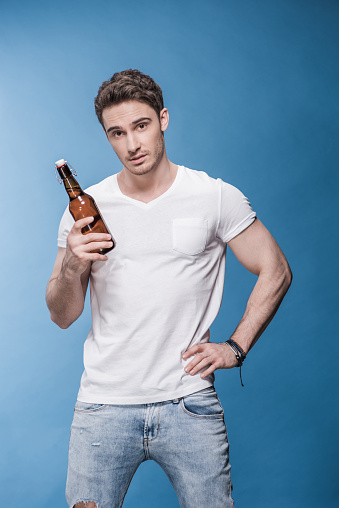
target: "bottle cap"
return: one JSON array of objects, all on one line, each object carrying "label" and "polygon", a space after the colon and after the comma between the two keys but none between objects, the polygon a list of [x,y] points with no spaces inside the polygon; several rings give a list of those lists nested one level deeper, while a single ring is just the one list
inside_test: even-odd
[{"label": "bottle cap", "polygon": [[63,166],[65,164],[65,160],[63,159],[61,159],[57,161],[56,160],[55,165],[58,167],[56,168]]}]

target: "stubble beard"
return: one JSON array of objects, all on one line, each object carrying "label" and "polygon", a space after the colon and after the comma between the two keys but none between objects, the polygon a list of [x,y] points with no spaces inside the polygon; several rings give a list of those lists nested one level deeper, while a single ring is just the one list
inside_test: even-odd
[{"label": "stubble beard", "polygon": [[[150,161],[146,164],[142,164],[140,168],[134,166],[130,167],[124,167],[134,175],[138,176],[147,174],[153,171],[157,168],[163,157],[165,152],[165,146],[163,133],[159,139],[154,151],[154,155]],[[149,156],[149,152],[146,152],[147,156]]]}]

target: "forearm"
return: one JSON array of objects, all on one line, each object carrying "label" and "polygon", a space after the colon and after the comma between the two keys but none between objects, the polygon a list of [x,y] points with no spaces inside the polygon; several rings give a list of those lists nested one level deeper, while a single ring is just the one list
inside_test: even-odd
[{"label": "forearm", "polygon": [[50,312],[51,318],[60,328],[68,328],[81,314],[84,307],[84,302],[91,270],[92,261],[107,261],[108,257],[99,253],[100,249],[112,247],[112,241],[109,234],[101,233],[94,233],[82,234],[82,230],[93,221],[93,217],[86,217],[75,222],[67,238],[66,248],[59,247],[51,278],[48,284],[46,292],[46,302]]},{"label": "forearm", "polygon": [[66,269],[61,271],[58,277],[54,279],[51,279],[47,287],[46,296],[47,305],[50,311],[51,319],[61,328],[68,328],[82,313],[84,306],[84,294],[80,275],[72,273]]},{"label": "forearm", "polygon": [[292,273],[287,265],[273,271],[267,270],[266,272],[260,273],[257,281],[248,300],[245,312],[231,339],[238,343],[246,353],[250,350],[259,338],[273,318],[290,286],[292,279]]}]

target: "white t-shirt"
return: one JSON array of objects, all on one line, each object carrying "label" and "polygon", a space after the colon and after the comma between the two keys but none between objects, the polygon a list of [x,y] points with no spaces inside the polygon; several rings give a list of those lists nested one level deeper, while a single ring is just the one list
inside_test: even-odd
[{"label": "white t-shirt", "polygon": [[[226,244],[254,221],[256,215],[247,199],[237,188],[218,179],[212,178],[205,173],[179,166],[175,181],[167,191],[147,204],[124,195],[119,189],[116,173],[86,190],[95,200],[117,244],[108,255],[109,260],[93,262],[90,277],[90,290],[92,317],[92,327],[84,345],[84,368],[78,398],[82,402],[116,404],[144,404],[179,398],[212,385],[214,381],[213,373],[202,380],[199,372],[193,376],[184,372],[184,366],[193,359],[183,360],[181,355],[190,346],[209,341],[210,335],[209,328],[219,311],[224,287]],[[66,248],[66,239],[74,221],[67,208],[60,223],[58,245]]]}]

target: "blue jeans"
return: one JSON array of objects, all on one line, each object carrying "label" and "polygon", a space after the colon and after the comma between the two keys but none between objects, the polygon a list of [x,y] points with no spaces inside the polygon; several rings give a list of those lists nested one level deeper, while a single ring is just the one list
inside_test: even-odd
[{"label": "blue jeans", "polygon": [[120,508],[134,474],[141,463],[147,460],[155,460],[165,472],[176,492],[181,508],[205,508],[209,506],[216,508],[234,508],[229,458],[229,447],[223,409],[215,390],[213,386],[182,398],[157,403],[130,405],[91,404],[77,401],[71,428],[66,496],[70,508],[80,501],[94,501],[99,508]]}]

